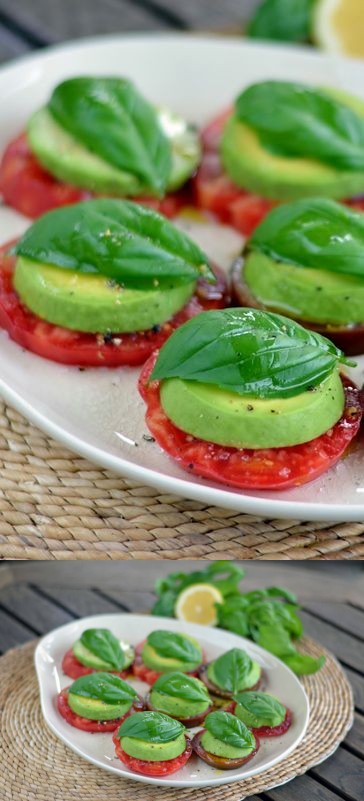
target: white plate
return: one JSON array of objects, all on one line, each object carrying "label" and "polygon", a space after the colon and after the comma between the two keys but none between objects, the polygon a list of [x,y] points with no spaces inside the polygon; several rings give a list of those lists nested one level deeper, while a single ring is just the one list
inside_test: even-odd
[{"label": "white plate", "polygon": [[[122,614],[110,614],[88,617],[58,628],[44,637],[38,645],[35,654],[35,661],[40,690],[42,710],[47,723],[54,733],[77,753],[95,765],[129,779],[163,786],[184,787],[201,787],[231,783],[262,772],[280,761],[295,749],[305,734],[309,717],[309,704],[305,691],[296,676],[280,660],[250,641],[224,631],[193,624],[186,624],[170,619],[149,616]],[[278,697],[293,713],[293,722],[289,730],[281,737],[262,739],[258,754],[247,764],[236,770],[224,772],[215,769],[193,756],[181,771],[167,778],[161,779],[140,776],[126,769],[116,757],[111,735],[85,733],[70,726],[59,714],[56,707],[56,694],[71,683],[69,678],[63,675],[61,665],[64,654],[88,627],[105,627],[111,629],[116,636],[135,645],[146,637],[152,630],[160,629],[188,633],[197,638],[205,650],[208,661],[233,647],[243,647],[264,669],[263,689]],[[149,689],[148,685],[135,680],[134,687],[143,694]]]},{"label": "white plate", "polygon": [[[136,390],[137,371],[129,369],[80,371],[50,363],[24,351],[8,339],[5,333],[0,333],[0,389],[5,399],[36,424],[65,445],[95,462],[118,473],[165,491],[211,504],[261,515],[316,520],[359,521],[364,520],[364,457],[357,449],[323,477],[304,487],[282,492],[241,492],[190,477],[153,444],[144,440],[144,406]],[[3,112],[0,133],[0,152],[9,140],[22,129],[30,113],[45,101],[54,85],[67,76],[84,73],[120,73],[131,77],[152,101],[168,105],[200,125],[229,104],[243,86],[260,79],[285,78],[341,87],[364,97],[364,64],[357,62],[317,54],[307,49],[259,45],[240,40],[180,36],[139,36],[104,37],[44,50],[0,70],[0,99]],[[212,238],[206,228],[199,233],[207,250],[227,266],[233,253],[238,251],[241,239],[226,227]],[[24,231],[27,221],[11,210],[0,207],[0,242]],[[357,376],[362,381],[364,364],[363,360]]]}]

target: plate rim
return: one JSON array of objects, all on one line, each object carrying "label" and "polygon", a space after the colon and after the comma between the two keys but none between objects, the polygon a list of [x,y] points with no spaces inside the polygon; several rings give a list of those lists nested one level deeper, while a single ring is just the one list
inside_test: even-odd
[{"label": "plate rim", "polygon": [[157,786],[164,787],[194,789],[221,786],[228,784],[235,784],[253,776],[258,776],[281,762],[295,750],[302,741],[306,733],[310,718],[310,704],[305,688],[294,672],[277,657],[249,639],[222,629],[222,633],[240,641],[243,647],[250,648],[263,658],[267,656],[277,668],[283,669],[291,675],[305,702],[306,714],[302,729],[295,741],[284,753],[269,761],[267,765],[241,778],[232,778],[229,772],[212,781],[206,780],[200,780],[197,784],[191,781],[168,778],[161,782],[159,778],[148,777],[136,774],[131,776],[120,774],[120,768],[109,765],[101,765],[96,762],[93,757],[82,752],[75,743],[71,743],[62,736],[55,725],[49,719],[47,714],[46,685],[48,674],[42,670],[44,663],[43,653],[49,639],[56,638],[62,632],[80,624],[95,624],[98,619],[107,620],[117,618],[141,618],[146,619],[150,618],[161,625],[168,621],[182,631],[187,630],[198,635],[208,636],[209,627],[201,624],[188,623],[171,618],[129,612],[101,613],[76,619],[51,630],[41,638],[37,644],[34,654],[34,663],[39,689],[42,714],[46,724],[62,742],[79,756],[101,770],[105,770],[124,779]]}]

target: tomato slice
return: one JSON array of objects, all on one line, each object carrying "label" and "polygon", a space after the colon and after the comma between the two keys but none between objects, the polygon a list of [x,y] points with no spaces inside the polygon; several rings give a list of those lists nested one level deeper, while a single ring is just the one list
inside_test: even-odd
[{"label": "tomato slice", "polygon": [[[133,671],[135,677],[151,686],[163,674],[147,667],[143,662],[141,654],[142,650],[145,640],[144,640],[135,647],[135,659],[132,667]],[[199,677],[199,668],[193,671],[186,674],[194,677]]]},{"label": "tomato slice", "polygon": [[[6,204],[14,208],[23,214],[33,219],[52,209],[65,205],[76,203],[89,198],[98,196],[91,192],[58,180],[42,167],[28,145],[26,134],[22,133],[9,143],[3,155],[0,165],[0,191]],[[149,197],[138,197],[132,198],[137,202],[150,206],[168,217],[176,216],[182,207],[191,202],[190,193],[190,184],[176,192],[168,194],[161,200]]]},{"label": "tomato slice", "polygon": [[196,733],[192,741],[192,746],[193,750],[197,756],[209,765],[219,770],[229,770],[236,769],[247,763],[249,761],[256,755],[260,747],[260,743],[257,737],[255,737],[255,748],[248,756],[239,758],[231,758],[219,756],[206,751],[201,742],[201,738],[206,730],[203,729]]},{"label": "tomato slice", "polygon": [[[73,679],[76,679],[83,676],[99,672],[106,672],[91,668],[86,666],[79,662],[79,661],[75,656],[71,648],[65,654],[62,661],[62,669],[65,675],[66,675]],[[113,673],[123,679],[126,679],[130,674],[132,667],[131,665],[128,669],[121,671],[105,671],[109,673]]]},{"label": "tomato slice", "polygon": [[280,736],[286,733],[292,724],[293,716],[291,711],[287,707],[285,719],[280,725],[274,727],[264,726],[256,728],[251,728],[254,735],[260,738]]},{"label": "tomato slice", "polygon": [[150,382],[149,378],[158,355],[154,353],[144,366],[139,379],[139,391],[147,405],[146,422],[151,433],[163,450],[189,472],[220,484],[226,484],[241,489],[255,489],[278,490],[298,486],[313,480],[325,472],[338,461],[358,432],[362,417],[361,396],[359,391],[349,379],[342,377],[345,393],[345,408],[341,418],[332,429],[309,442],[297,446],[265,449],[242,449],[227,447],[204,441],[184,432],[173,424],[166,415],[160,403],[159,381]]},{"label": "tomato slice", "polygon": [[154,777],[165,776],[180,770],[186,763],[190,757],[192,752],[192,743],[186,735],[186,749],[181,755],[173,759],[152,762],[138,759],[127,754],[122,748],[120,741],[115,731],[113,738],[117,757],[123,762],[128,769],[143,775]]},{"label": "tomato slice", "polygon": [[114,720],[96,721],[85,718],[74,713],[70,707],[68,701],[68,687],[59,693],[57,697],[57,708],[62,717],[72,726],[81,730],[91,733],[103,733],[112,732],[116,730],[126,718],[130,716],[133,712],[142,710],[132,708],[123,716]]},{"label": "tomato slice", "polygon": [[153,351],[161,346],[175,329],[192,317],[205,310],[225,307],[229,302],[227,279],[219,268],[214,268],[217,278],[216,285],[209,284],[203,279],[199,280],[195,294],[183,308],[167,322],[150,330],[107,337],[101,335],[78,332],[48,323],[40,318],[25,307],[14,289],[12,280],[15,263],[15,257],[5,255],[14,242],[9,242],[0,248],[0,327],[4,328],[12,339],[24,348],[52,361],[66,364],[89,367],[98,367],[135,366],[143,364]]}]

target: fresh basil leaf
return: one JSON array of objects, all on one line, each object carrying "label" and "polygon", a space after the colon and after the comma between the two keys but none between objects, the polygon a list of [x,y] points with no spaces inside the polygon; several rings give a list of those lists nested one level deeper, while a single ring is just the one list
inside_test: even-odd
[{"label": "fresh basil leaf", "polygon": [[168,591],[163,592],[156,602],[152,608],[151,613],[152,615],[166,617],[174,617],[174,613],[176,600],[176,593],[171,590],[166,590]]},{"label": "fresh basil leaf", "polygon": [[249,611],[249,624],[251,635],[256,642],[267,650],[279,657],[295,653],[295,649],[291,641],[290,635],[283,623],[277,608],[280,605],[269,601],[262,601],[252,606]]},{"label": "fresh basil leaf", "polygon": [[201,661],[201,650],[189,639],[182,634],[161,630],[157,630],[148,635],[147,640],[148,644],[152,646],[157,652],[161,656],[178,660],[187,663]]},{"label": "fresh basil leaf", "polygon": [[12,252],[32,260],[83,273],[95,273],[108,276],[122,285],[155,288],[159,282],[171,281],[178,283],[193,281],[202,276],[213,282],[215,278],[208,265],[208,258],[193,241],[164,217],[150,209],[130,201],[102,198],[62,207],[48,212],[31,225],[17,243]]},{"label": "fresh basil leaf", "polygon": [[223,604],[217,605],[218,625],[223,628],[245,637],[249,636],[249,624],[247,611],[250,603],[239,595],[227,599]]},{"label": "fresh basil leaf", "polygon": [[310,38],[311,24],[311,11],[313,6],[314,0],[264,0],[259,6],[255,14],[248,27],[247,34],[249,37],[262,39],[295,42],[305,42]]},{"label": "fresh basil leaf", "polygon": [[255,746],[255,739],[252,733],[240,720],[230,713],[222,711],[215,711],[208,714],[204,722],[204,726],[210,733],[214,737],[230,746],[243,749],[249,748],[253,749]]},{"label": "fresh basil leaf", "polygon": [[266,594],[270,597],[274,597],[281,598],[292,604],[296,604],[297,600],[297,595],[290,591],[284,588],[278,587],[270,587],[266,589]]},{"label": "fresh basil leaf", "polygon": [[213,670],[218,686],[232,693],[237,693],[242,682],[250,673],[253,665],[251,658],[246,652],[238,648],[233,648],[216,659],[213,663]]},{"label": "fresh basil leaf", "polygon": [[169,742],[175,739],[185,731],[185,727],[178,721],[162,713],[149,711],[145,712],[140,712],[125,719],[118,730],[118,737],[130,737],[153,743],[164,743]]},{"label": "fresh basil leaf", "polygon": [[124,78],[112,77],[76,77],[64,81],[55,88],[48,104],[48,109],[57,122],[89,150],[120,170],[133,174],[140,180],[143,190],[160,196],[164,194],[171,169],[171,150],[169,141],[162,129],[156,112],[152,105],[141,95],[132,82]]},{"label": "fresh basil leaf", "polygon": [[283,204],[273,209],[255,230],[249,244],[249,249],[261,252],[276,261],[293,264],[303,268],[312,268],[364,278],[364,214],[328,199],[320,198],[298,200],[288,204]]},{"label": "fresh basil leaf", "polygon": [[346,363],[344,355],[334,344],[319,334],[308,330],[293,321],[279,315],[255,309],[238,308],[204,312],[179,327],[166,342],[161,349],[150,379],[163,379],[175,377],[192,381],[204,382],[241,395],[266,398],[295,396],[319,384],[334,370],[339,361]]},{"label": "fresh basil leaf", "polygon": [[197,679],[178,672],[162,674],[153,685],[152,691],[156,690],[160,693],[187,701],[195,702],[208,701],[209,695],[206,687],[202,682]]},{"label": "fresh basil leaf", "polygon": [[305,675],[314,673],[321,669],[321,668],[326,662],[324,655],[316,659],[308,655],[301,654],[296,652],[296,653],[284,656],[283,660],[287,666],[291,668],[297,675]]},{"label": "fresh basil leaf", "polygon": [[249,723],[247,719],[246,725],[253,727],[258,727],[264,725],[274,727],[279,725],[284,719],[286,714],[286,710],[283,704],[274,697],[266,693],[258,692],[244,692],[234,696],[234,700],[248,713]]},{"label": "fresh basil leaf", "polygon": [[137,696],[136,691],[118,676],[112,674],[100,672],[96,672],[81,677],[75,680],[69,688],[68,692],[76,695],[101,701],[111,704],[116,704],[126,702],[132,703]]},{"label": "fresh basil leaf", "polygon": [[364,120],[348,106],[321,90],[298,83],[278,81],[267,81],[254,84],[243,91],[236,101],[235,110],[238,120],[246,124],[257,132],[263,145],[283,155],[312,158],[341,170],[357,171],[364,170]]},{"label": "fresh basil leaf", "polygon": [[241,579],[244,575],[244,570],[229,560],[217,560],[203,570],[190,573],[178,572],[170,574],[168,576],[158,580],[155,585],[155,591],[159,597],[152,610],[152,614],[156,615],[173,617],[176,602],[181,592],[188,586],[198,583],[210,583],[218,589],[225,598],[238,592],[238,585]]},{"label": "fresh basil leaf", "polygon": [[297,606],[286,603],[275,603],[275,611],[282,624],[291,637],[296,639],[301,637],[303,632],[303,626],[302,622],[296,613]]},{"label": "fresh basil leaf", "polygon": [[85,630],[82,634],[80,640],[83,646],[109,665],[116,670],[122,670],[125,663],[125,656],[118,639],[107,629],[98,628]]}]

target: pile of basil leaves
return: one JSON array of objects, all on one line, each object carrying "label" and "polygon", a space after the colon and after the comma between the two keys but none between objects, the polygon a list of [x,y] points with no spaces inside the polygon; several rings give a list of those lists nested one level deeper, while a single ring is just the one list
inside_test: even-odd
[{"label": "pile of basil leaves", "polygon": [[303,625],[297,613],[298,607],[296,595],[284,588],[276,587],[254,590],[244,593],[239,590],[239,584],[245,573],[238,565],[226,560],[220,560],[208,565],[204,570],[189,573],[177,572],[157,581],[155,588],[158,599],[152,610],[153,615],[175,617],[175,608],[178,597],[185,588],[194,584],[207,583],[219,589],[223,598],[223,604],[217,604],[218,626],[252,640],[278,657],[298,675],[310,674],[319,670],[325,662],[325,656],[315,659],[296,650],[295,643],[303,634]]}]

